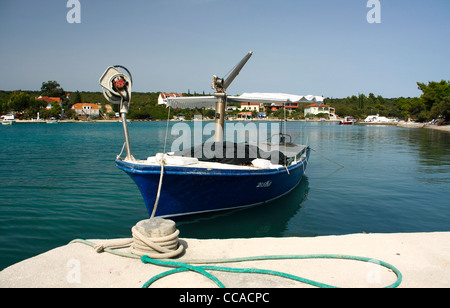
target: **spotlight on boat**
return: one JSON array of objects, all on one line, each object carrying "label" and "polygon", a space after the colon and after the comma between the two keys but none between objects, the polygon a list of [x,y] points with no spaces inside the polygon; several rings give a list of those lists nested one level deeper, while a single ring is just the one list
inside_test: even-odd
[{"label": "spotlight on boat", "polygon": [[[99,80],[103,90],[103,94],[108,101],[113,104],[119,104],[125,139],[125,144],[127,152],[126,160],[134,161],[134,159],[131,153],[131,149],[127,124],[126,115],[128,114],[131,98],[132,76],[128,69],[119,65],[108,67]],[[118,69],[124,69],[127,73],[126,75]]]}]

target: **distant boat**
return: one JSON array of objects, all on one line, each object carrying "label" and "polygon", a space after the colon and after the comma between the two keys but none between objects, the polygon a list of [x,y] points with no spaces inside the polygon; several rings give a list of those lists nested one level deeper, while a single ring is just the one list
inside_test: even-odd
[{"label": "distant boat", "polygon": [[[120,154],[116,160],[117,167],[127,173],[137,185],[143,197],[150,217],[172,217],[238,208],[261,204],[279,198],[294,189],[300,182],[306,169],[311,149],[305,145],[298,145],[286,140],[290,136],[282,132],[269,142],[256,145],[245,143],[224,142],[223,137],[226,102],[250,102],[287,104],[302,99],[307,100],[304,96],[288,96],[277,93],[247,96],[227,96],[225,91],[251,56],[251,51],[241,61],[225,80],[213,76],[213,88],[217,91],[214,96],[183,97],[167,98],[167,106],[174,108],[187,108],[216,107],[216,113],[214,141],[180,151],[168,153],[160,153],[143,160],[136,159],[132,156],[126,119],[131,98],[132,77],[128,70],[121,66],[109,67],[99,80],[105,97],[111,103],[120,104],[127,156],[121,159]],[[213,152],[213,156],[205,155],[205,148]],[[122,73],[117,67],[125,69],[129,76]]]},{"label": "distant boat", "polygon": [[54,118],[50,118],[49,120],[46,120],[46,123],[49,124],[55,124],[59,122]]},{"label": "distant boat", "polygon": [[379,114],[375,115],[369,115],[364,121],[364,123],[394,123],[398,121],[395,119],[387,118],[383,116],[379,116]]},{"label": "distant boat", "polygon": [[5,115],[1,117],[2,119],[2,125],[11,125],[15,124],[15,116],[12,114],[8,114],[6,115]]},{"label": "distant boat", "polygon": [[15,121],[11,120],[2,120],[2,125],[11,125],[15,124]]},{"label": "distant boat", "polygon": [[353,125],[357,122],[356,121],[352,116],[346,116],[344,119],[339,122],[339,125]]}]

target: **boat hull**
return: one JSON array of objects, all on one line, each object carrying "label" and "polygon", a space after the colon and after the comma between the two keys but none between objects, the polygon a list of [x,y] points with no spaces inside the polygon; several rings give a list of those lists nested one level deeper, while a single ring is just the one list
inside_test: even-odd
[{"label": "boat hull", "polygon": [[[216,211],[232,209],[260,204],[273,200],[282,196],[294,189],[300,182],[306,169],[310,151],[309,147],[302,160],[287,168],[271,169],[211,169],[176,166],[164,166],[161,192],[155,216],[166,217],[174,217]],[[137,185],[144,200],[150,216],[153,209],[157,194],[160,177],[161,167],[156,165],[145,165],[127,162],[118,159],[115,164],[129,175]]]}]

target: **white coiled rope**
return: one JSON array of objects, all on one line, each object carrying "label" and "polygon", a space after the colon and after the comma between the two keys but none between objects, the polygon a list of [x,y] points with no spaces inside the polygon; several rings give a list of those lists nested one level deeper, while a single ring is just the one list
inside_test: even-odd
[{"label": "white coiled rope", "polygon": [[98,252],[102,252],[106,249],[115,249],[129,247],[129,252],[134,255],[141,256],[147,255],[149,257],[155,259],[166,259],[173,258],[179,255],[184,251],[184,247],[179,244],[178,236],[180,232],[175,226],[174,222],[170,220],[159,218],[153,218],[138,222],[132,229],[132,239],[123,239],[111,240],[101,244],[93,245],[94,249]]}]

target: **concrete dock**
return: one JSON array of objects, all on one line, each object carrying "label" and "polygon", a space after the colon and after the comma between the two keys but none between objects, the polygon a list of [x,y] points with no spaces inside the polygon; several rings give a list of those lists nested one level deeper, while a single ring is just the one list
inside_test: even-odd
[{"label": "concrete dock", "polygon": [[[187,259],[218,259],[257,256],[329,254],[348,255],[376,259],[392,265],[401,272],[402,278],[399,288],[443,288],[450,287],[450,232],[430,233],[372,234],[357,234],[338,236],[333,236],[282,238],[265,238],[210,240],[184,239],[181,234],[180,242],[185,248],[184,254],[175,260],[182,262]],[[135,259],[117,256],[106,252],[98,253],[90,246],[79,243],[71,243],[18,263],[7,268],[0,272],[0,288],[41,288],[45,287],[68,288],[140,288],[152,277],[170,269],[165,267],[141,263],[140,259]],[[371,263],[349,260],[307,259],[305,260],[281,260],[259,261],[216,265],[229,267],[265,269],[282,272],[338,287],[351,288],[389,286],[397,280],[395,273],[384,267]],[[310,285],[291,280],[269,275],[255,274],[242,274],[210,271],[228,288],[294,288],[311,287]],[[193,272],[184,272],[168,276],[155,282],[151,287],[162,288],[213,288],[217,287],[212,281],[205,277]],[[103,240],[90,240],[102,244]]]}]

